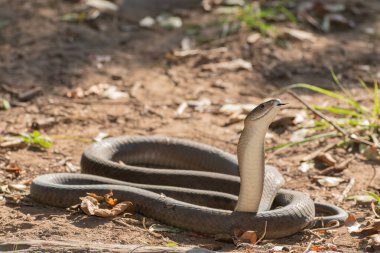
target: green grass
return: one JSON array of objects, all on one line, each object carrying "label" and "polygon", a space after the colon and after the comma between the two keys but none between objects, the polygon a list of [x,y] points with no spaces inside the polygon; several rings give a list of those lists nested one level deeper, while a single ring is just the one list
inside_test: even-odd
[{"label": "green grass", "polygon": [[8,100],[4,99],[0,99],[0,109],[4,110],[8,110],[12,107],[11,106]]},{"label": "green grass", "polygon": [[380,196],[374,193],[370,192],[366,193],[374,199],[374,200],[371,204],[372,211],[376,218],[380,218],[379,214],[380,208]]},{"label": "green grass", "polygon": [[290,22],[297,23],[297,19],[295,15],[286,7],[284,1],[279,1],[273,5],[275,6],[266,7],[261,5],[257,2],[251,3],[247,3],[242,7],[240,9],[237,14],[236,18],[241,21],[244,26],[251,30],[256,30],[263,34],[268,34],[273,28],[272,21],[278,19],[279,16],[283,16],[285,20]]},{"label": "green grass", "polygon": [[49,139],[43,136],[42,137],[38,131],[34,131],[31,133],[25,133],[20,136],[25,143],[35,146],[47,149],[51,148],[53,144],[52,143]]},{"label": "green grass", "polygon": [[[324,139],[340,137],[342,140],[339,146],[352,150],[354,146],[358,146],[361,153],[366,154],[369,149],[375,147],[377,160],[380,157],[379,148],[376,141],[380,138],[380,124],[379,89],[378,84],[375,80],[371,89],[366,83],[361,80],[358,83],[358,88],[363,88],[366,92],[368,99],[363,99],[363,101],[358,101],[346,85],[342,84],[333,71],[331,71],[332,77],[334,81],[337,91],[326,89],[313,85],[305,83],[298,83],[290,85],[282,89],[280,93],[290,90],[299,90],[303,89],[332,99],[333,105],[324,106],[320,105],[314,105],[310,104],[309,106],[325,115],[334,122],[334,124],[342,129],[347,134],[343,134],[335,129],[329,122],[314,115],[314,127],[311,128],[312,135],[307,137],[303,140],[296,142],[288,142],[269,149],[272,151],[306,143],[312,141],[323,138]],[[350,137],[355,134],[360,140]],[[369,157],[366,157],[373,160],[373,156]],[[300,127],[303,127],[301,123]]]}]

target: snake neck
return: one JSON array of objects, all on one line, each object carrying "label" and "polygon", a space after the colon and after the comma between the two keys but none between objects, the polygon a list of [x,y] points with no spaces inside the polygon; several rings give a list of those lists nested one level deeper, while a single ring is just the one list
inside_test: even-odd
[{"label": "snake neck", "polygon": [[245,127],[240,137],[238,145],[238,159],[241,182],[240,183],[240,191],[237,204],[234,211],[247,212],[256,212],[258,211],[264,185],[264,145],[265,135],[268,129],[267,125],[255,123],[250,123],[250,125]]}]

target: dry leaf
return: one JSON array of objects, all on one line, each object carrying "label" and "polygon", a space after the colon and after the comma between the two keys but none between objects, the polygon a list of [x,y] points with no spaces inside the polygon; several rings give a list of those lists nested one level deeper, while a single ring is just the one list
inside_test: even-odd
[{"label": "dry leaf", "polygon": [[87,197],[79,198],[81,199],[81,203],[80,207],[85,214],[90,215],[90,216],[95,215],[95,210],[99,208],[99,203],[96,198],[94,198],[90,196],[85,196]]},{"label": "dry leaf", "polygon": [[103,201],[104,199],[104,197],[103,196],[99,196],[94,193],[87,193],[87,195],[94,198],[98,201]]},{"label": "dry leaf", "polygon": [[17,163],[12,163],[8,166],[10,167],[5,168],[5,171],[10,172],[14,174],[15,174],[16,177],[20,175],[22,170],[20,166],[19,167]]},{"label": "dry leaf", "polygon": [[127,201],[121,202],[113,207],[112,209],[105,209],[99,208],[99,203],[96,198],[94,198],[90,196],[85,196],[87,197],[82,198],[81,209],[88,215],[103,217],[111,217],[116,216],[126,211],[127,210],[132,210],[133,206],[132,202]]},{"label": "dry leaf", "polygon": [[310,251],[307,252],[334,252],[338,250],[336,245],[330,243],[326,243],[322,245],[314,245],[310,247]]},{"label": "dry leaf", "polygon": [[316,157],[316,159],[325,165],[329,167],[329,166],[333,166],[337,163],[335,159],[328,153],[322,153]]},{"label": "dry leaf", "polygon": [[337,177],[324,177],[317,180],[320,185],[327,187],[333,187],[338,186],[341,182],[345,181],[344,179]]},{"label": "dry leaf", "polygon": [[344,224],[347,228],[349,233],[357,232],[360,231],[360,230],[362,226],[361,224],[357,222],[356,218],[353,214],[349,213],[347,218],[344,223]]},{"label": "dry leaf", "polygon": [[298,170],[304,173],[305,173],[311,169],[313,166],[314,168],[314,163],[310,162],[302,162],[298,168]]},{"label": "dry leaf", "polygon": [[104,200],[110,207],[111,205],[111,207],[116,205],[117,203],[117,199],[113,199],[112,196],[113,196],[113,192],[111,190],[109,193],[104,195]]},{"label": "dry leaf", "polygon": [[105,199],[105,201],[108,205],[112,207],[116,205],[117,203],[117,199],[110,198],[106,198],[108,199]]},{"label": "dry leaf", "polygon": [[346,199],[350,200],[354,200],[356,201],[356,205],[370,206],[373,201],[375,200],[372,196],[368,195],[353,195],[355,196],[350,196],[350,197]]},{"label": "dry leaf", "polygon": [[240,239],[244,240],[248,240],[251,244],[255,244],[257,241],[257,233],[254,231],[245,231],[240,237]]}]

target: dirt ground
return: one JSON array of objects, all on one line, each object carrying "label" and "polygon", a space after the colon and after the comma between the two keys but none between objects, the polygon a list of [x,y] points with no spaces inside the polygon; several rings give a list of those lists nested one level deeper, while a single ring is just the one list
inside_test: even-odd
[{"label": "dirt ground", "polygon": [[[303,21],[296,25],[284,21],[278,25],[297,27],[313,35],[313,40],[277,39],[263,36],[252,44],[246,43],[250,32],[242,30],[223,38],[220,37],[222,26],[203,25],[217,18],[217,14],[197,9],[177,12],[185,22],[181,29],[168,30],[158,27],[142,28],[123,17],[115,15],[102,15],[95,20],[86,22],[62,22],[60,16],[82,9],[80,1],[37,0],[33,1],[0,0],[0,97],[11,101],[11,109],[0,111],[0,134],[4,137],[32,131],[33,126],[53,140],[53,147],[47,150],[35,148],[0,148],[0,187],[16,184],[29,185],[34,176],[56,172],[78,172],[81,153],[100,132],[106,133],[110,136],[133,135],[162,135],[189,139],[212,145],[234,154],[243,122],[231,123],[231,117],[220,112],[219,108],[226,104],[257,104],[276,90],[290,84],[300,82],[333,88],[329,67],[333,67],[343,82],[348,84],[359,98],[364,92],[354,88],[358,78],[371,82],[380,76],[380,36],[379,1],[334,1],[347,5],[346,15],[355,23],[354,27],[338,29],[323,33]],[[154,234],[143,228],[141,216],[135,215],[130,218],[117,217],[127,222],[125,226],[110,219],[97,218],[37,204],[28,197],[28,189],[0,188],[0,243],[21,240],[69,240],[101,243],[163,245],[173,242],[181,246],[218,245],[222,251],[267,251],[276,246],[286,246],[295,252],[303,252],[312,241],[316,245],[334,244],[339,252],[354,252],[366,250],[367,238],[352,237],[344,226],[321,236],[326,240],[318,243],[319,237],[305,230],[285,239],[261,241],[259,245],[237,248],[231,243],[216,242],[213,238],[188,232]],[[329,151],[338,162],[355,158],[339,176],[345,181],[335,187],[324,187],[316,183],[317,168],[303,173],[297,169],[303,157],[335,140],[330,139],[326,141],[316,141],[267,154],[268,162],[278,167],[286,178],[286,188],[307,192],[316,201],[337,204],[361,219],[374,216],[369,206],[356,206],[353,201],[338,201],[350,181],[356,180],[348,195],[363,194],[368,190],[378,192],[380,185],[380,177],[376,175],[377,162],[371,162],[340,149]],[[81,96],[83,92],[100,84],[114,85],[127,96],[115,100],[103,97],[98,93]],[[194,47],[201,50],[193,55],[181,56],[172,52],[180,52],[185,37],[195,40],[189,29],[196,26],[203,26],[199,36],[203,36]],[[266,145],[270,147],[289,141],[291,134],[299,127],[285,125],[270,132]],[[290,104],[278,116],[294,115],[303,110],[302,105],[286,93],[279,98]],[[252,68],[233,70],[218,68],[215,63],[235,60],[244,59],[252,64]],[[326,103],[326,98],[302,91],[296,92],[310,104]],[[43,92],[37,96],[22,101],[16,97],[39,86]],[[178,109],[184,101],[198,101],[190,105],[181,113]],[[16,167],[20,169],[18,174],[11,170]]]}]

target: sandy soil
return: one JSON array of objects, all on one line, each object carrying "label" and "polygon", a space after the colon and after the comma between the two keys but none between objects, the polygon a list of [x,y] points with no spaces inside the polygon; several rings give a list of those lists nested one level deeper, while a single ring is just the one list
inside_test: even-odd
[{"label": "sandy soil", "polygon": [[[303,22],[298,27],[315,35],[315,42],[290,39],[286,47],[280,47],[279,41],[264,37],[252,45],[246,43],[249,32],[242,31],[222,39],[217,37],[221,27],[205,27],[201,34],[210,41],[197,47],[203,50],[201,54],[184,57],[174,56],[171,52],[178,50],[190,24],[205,24],[217,16],[198,10],[180,12],[186,27],[169,31],[161,28],[144,29],[134,25],[124,18],[104,15],[92,22],[72,23],[59,21],[61,16],[79,9],[81,5],[78,1],[60,1],[40,0],[36,1],[0,0],[0,21],[7,21],[0,30],[0,98],[6,98],[14,103],[9,111],[0,111],[0,135],[7,136],[29,131],[36,122],[41,124],[39,131],[54,140],[54,146],[47,150],[32,148],[0,148],[0,187],[12,184],[29,184],[36,175],[55,172],[79,172],[79,162],[82,151],[102,131],[110,136],[131,135],[163,135],[189,139],[212,145],[234,154],[242,123],[228,124],[231,118],[219,112],[220,106],[230,103],[258,103],[273,92],[291,83],[302,82],[333,88],[328,68],[332,66],[342,80],[353,87],[358,77],[368,81],[379,78],[380,68],[378,62],[380,58],[379,38],[366,32],[367,27],[380,30],[380,4],[376,1],[341,1],[352,9],[347,15],[357,23],[355,27],[322,34]],[[96,218],[34,203],[28,196],[28,189],[22,192],[13,189],[0,193],[0,241],[41,239],[46,240],[78,240],[107,243],[164,245],[170,242],[186,246],[208,244],[219,245],[222,250],[269,250],[275,245],[285,245],[296,252],[303,252],[309,243],[319,239],[306,230],[288,238],[277,240],[265,240],[253,249],[249,247],[237,249],[233,244],[215,242],[213,238],[188,232],[153,234],[144,229],[139,214],[129,218],[117,217],[129,223],[127,227],[110,219]],[[338,204],[359,218],[372,217],[370,207],[358,207],[351,201],[337,201],[353,177],[356,182],[348,195],[361,194],[368,190],[375,191],[379,189],[380,178],[375,174],[379,163],[366,161],[356,157],[340,175],[345,181],[335,187],[327,188],[315,182],[316,168],[304,174],[298,170],[301,159],[307,154],[330,143],[333,139],[326,141],[318,141],[268,154],[269,163],[277,166],[284,174],[287,188],[309,193],[314,200]],[[367,239],[351,237],[343,227],[321,236],[326,240],[321,244],[334,243],[341,252],[356,252],[365,249]],[[79,88],[85,91],[101,83],[109,84],[128,94],[126,98],[112,100],[96,95],[68,99],[67,91]],[[267,139],[267,147],[286,142],[298,126],[284,125],[271,131],[272,137]],[[252,70],[215,70],[212,64],[241,58],[252,63]],[[212,103],[203,110],[188,108],[180,115],[176,115],[179,104],[190,99],[206,99]],[[303,107],[288,95],[281,94],[280,98],[290,104],[278,117],[301,112]],[[26,102],[16,100],[16,95],[41,86],[42,94]],[[319,104],[325,102],[324,98],[305,92],[299,92],[308,103]],[[340,149],[329,151],[339,162],[355,156]],[[19,175],[8,169],[15,163],[20,169]],[[362,90],[352,89],[358,97],[364,96]],[[103,63],[100,56],[107,56]],[[281,22],[282,26],[293,25]]]}]

